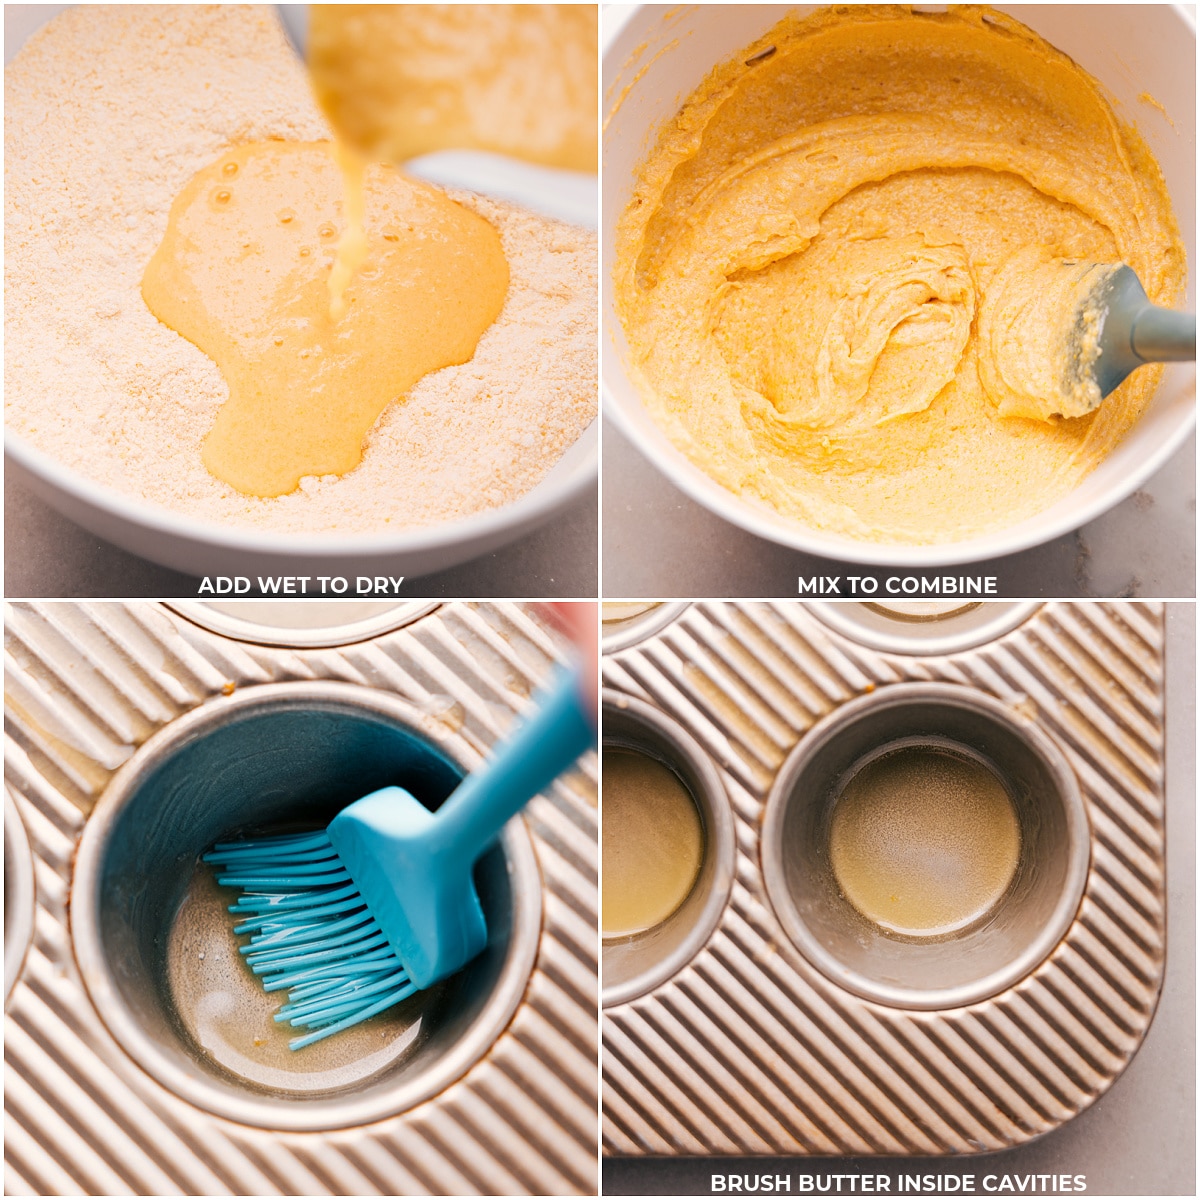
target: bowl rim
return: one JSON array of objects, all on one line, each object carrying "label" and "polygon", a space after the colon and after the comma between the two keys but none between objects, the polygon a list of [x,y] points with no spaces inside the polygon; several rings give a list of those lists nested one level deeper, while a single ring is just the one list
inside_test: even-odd
[{"label": "bowl rim", "polygon": [[1070,493],[1050,508],[1008,528],[956,542],[912,544],[864,541],[828,535],[799,523],[787,528],[779,523],[783,518],[763,508],[761,516],[755,506],[704,474],[672,444],[641,431],[621,408],[604,379],[603,411],[653,466],[690,499],[718,517],[762,539],[802,552],[835,561],[868,566],[940,568],[986,561],[1029,550],[1083,527],[1125,500],[1157,473],[1182,447],[1196,427],[1193,379],[1191,408],[1163,441],[1107,490],[1082,505],[1046,520],[1046,514],[1063,505]]},{"label": "bowl rim", "polygon": [[[33,446],[18,434],[5,430],[4,454],[49,486],[79,502],[139,528],[216,547],[266,555],[293,553],[319,559],[342,560],[355,555],[412,554],[481,541],[488,543],[511,528],[521,528],[580,496],[598,478],[598,421],[595,417],[537,484],[509,504],[438,524],[382,533],[301,533],[248,528],[185,515],[151,502],[138,501],[127,494],[94,481]],[[594,440],[583,461],[554,478],[554,469],[585,437]]]}]

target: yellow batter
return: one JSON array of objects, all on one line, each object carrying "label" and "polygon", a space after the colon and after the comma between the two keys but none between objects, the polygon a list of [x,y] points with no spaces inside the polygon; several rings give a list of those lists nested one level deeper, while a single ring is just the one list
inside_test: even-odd
[{"label": "yellow batter", "polygon": [[510,275],[497,230],[435,188],[403,178],[393,168],[373,167],[366,180],[366,262],[345,291],[345,313],[337,322],[329,316],[328,280],[341,225],[341,178],[330,143],[264,142],[237,146],[195,176],[172,205],[166,233],[144,275],[142,293],[153,315],[197,345],[219,365],[230,393],[203,445],[203,462],[212,474],[246,494],[269,498],[294,491],[303,476],[342,475],[361,461],[364,438],[387,405],[431,371],[469,361],[481,336],[501,312]]},{"label": "yellow batter", "polygon": [[594,173],[597,168],[597,7],[593,5],[312,5],[307,56],[317,96],[341,138],[367,158],[399,162],[432,151],[454,148],[485,149],[547,165]]},{"label": "yellow batter", "polygon": [[595,5],[335,5],[310,5],[307,58],[314,91],[336,134],[338,159],[344,175],[347,222],[329,280],[330,317],[338,321],[346,310],[345,291],[368,256],[363,224],[363,180],[370,161],[401,163],[421,154],[448,149],[481,149],[546,165],[595,173],[597,167],[597,9]]},{"label": "yellow batter", "polygon": [[[1160,171],[1137,133],[1117,120],[1094,81],[1070,60],[1010,17],[976,6],[933,15],[899,7],[851,6],[785,20],[711,74],[660,134],[618,226],[615,298],[630,346],[631,372],[648,408],[682,452],[721,484],[807,525],[864,540],[917,543],[954,541],[1008,526],[1051,505],[1100,462],[1141,414],[1161,375],[1160,367],[1142,368],[1090,415],[1058,418],[1065,405],[1020,393],[1030,375],[1021,338],[980,337],[980,318],[998,278],[1006,281],[1008,321],[1044,298],[1023,265],[1063,258],[1130,264],[1156,304],[1173,305],[1183,294],[1185,258]],[[997,345],[1016,361],[995,361]]]},{"label": "yellow batter", "polygon": [[1092,370],[1100,354],[1104,312],[1101,297],[1103,286],[1120,267],[1045,256],[1042,247],[1034,246],[1011,257],[995,275],[979,312],[980,380],[1000,414],[1048,420],[1055,416],[1080,417],[1094,410],[1103,400]]}]

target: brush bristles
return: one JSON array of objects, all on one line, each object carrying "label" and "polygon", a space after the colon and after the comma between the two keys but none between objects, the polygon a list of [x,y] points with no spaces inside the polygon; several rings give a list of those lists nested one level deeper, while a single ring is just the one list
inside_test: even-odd
[{"label": "brush bristles", "polygon": [[273,1019],[312,1031],[289,1042],[294,1051],[346,1029],[401,1002],[419,989],[411,982],[324,832],[218,844],[203,860],[218,867],[218,884],[244,889],[229,911],[242,919],[233,929],[236,934],[250,934],[250,941],[239,948],[267,992],[288,989],[288,998]]}]

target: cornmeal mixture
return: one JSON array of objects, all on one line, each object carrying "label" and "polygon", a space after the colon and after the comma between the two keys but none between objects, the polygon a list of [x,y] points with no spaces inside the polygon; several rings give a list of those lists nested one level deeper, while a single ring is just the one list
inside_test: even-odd
[{"label": "cornmeal mixture", "polygon": [[[660,133],[617,228],[616,303],[630,345],[631,373],[650,411],[685,455],[724,486],[815,528],[866,540],[922,544],[958,540],[1010,525],[1053,504],[1104,458],[1141,414],[1161,376],[1160,367],[1141,368],[1093,412],[1089,395],[1046,397],[1027,356],[1036,350],[1005,327],[1046,301],[1041,270],[1064,259],[1132,265],[1155,303],[1172,306],[1184,293],[1184,252],[1158,166],[1136,132],[1118,121],[1093,79],[1063,55],[1010,17],[975,6],[932,15],[898,7],[850,6],[785,20],[711,74]],[[1048,301],[1069,304],[1072,292],[1062,287]],[[1004,303],[988,305],[1001,283]]]},{"label": "cornmeal mixture", "polygon": [[[60,463],[138,500],[220,523],[282,531],[364,533],[435,524],[511,502],[535,485],[588,425],[596,412],[594,235],[476,195],[387,181],[384,169],[371,168],[366,219],[378,256],[433,253],[406,237],[388,242],[389,223],[416,205],[497,241],[509,275],[494,321],[495,289],[467,299],[463,335],[476,346],[428,347],[427,374],[410,388],[383,358],[369,367],[370,394],[353,418],[368,434],[347,426],[346,442],[360,441],[361,463],[343,446],[336,464],[316,463],[288,493],[262,499],[214,476],[204,462],[235,378],[189,338],[203,336],[177,312],[181,334],[155,317],[142,294],[143,276],[167,234],[172,204],[232,162],[242,177],[213,177],[194,214],[203,229],[223,189],[239,204],[256,169],[271,160],[311,153],[331,136],[300,63],[269,8],[218,6],[78,6],[56,17],[32,37],[5,73],[5,396],[8,428]],[[244,250],[248,257],[218,319],[254,339],[264,355],[332,347],[293,323],[269,328],[270,298],[245,288],[261,240],[308,249],[329,264],[345,221],[328,150],[321,150],[310,211],[289,200],[245,236],[249,246],[225,245],[226,267]],[[261,449],[275,436],[258,419],[252,402],[239,419],[236,405],[222,421],[245,421],[246,469],[237,486],[266,494],[289,486],[288,475],[259,479]],[[396,340],[424,341],[418,322],[434,317],[395,291],[389,300],[405,318]],[[362,277],[345,291],[348,299],[388,289],[370,278],[370,254]],[[233,361],[245,351],[221,335],[206,348]],[[355,337],[354,303],[334,335]],[[427,265],[453,276],[446,259]],[[383,401],[383,413],[371,424],[370,408]]]}]

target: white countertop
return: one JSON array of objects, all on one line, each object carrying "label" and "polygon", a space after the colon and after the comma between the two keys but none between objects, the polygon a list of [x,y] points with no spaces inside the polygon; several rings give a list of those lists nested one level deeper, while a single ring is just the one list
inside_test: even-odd
[{"label": "white countertop", "polygon": [[[758,598],[797,597],[797,576],[866,574],[866,567],[847,567],[762,540],[718,518],[675,488],[609,420],[602,433],[603,539],[602,587],[606,596],[624,598]],[[1016,555],[936,574],[996,575],[1003,598],[1143,597],[1147,598],[1196,597],[1196,463],[1194,433],[1180,450],[1143,488],[1101,517],[1075,532]]]}]

